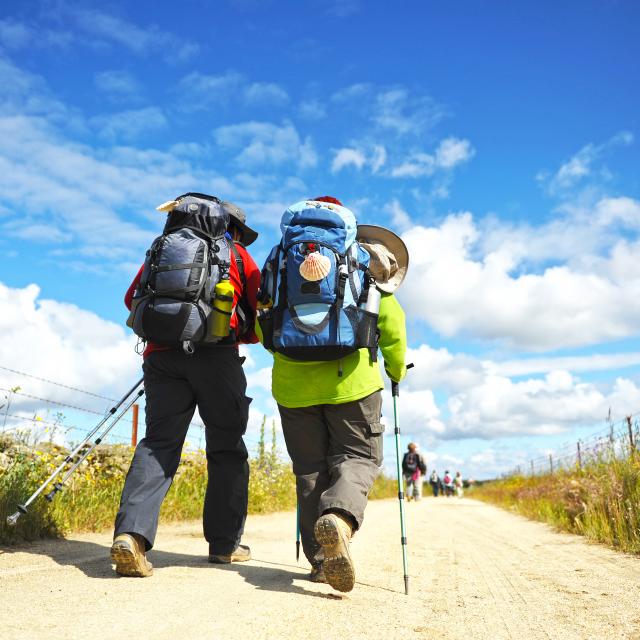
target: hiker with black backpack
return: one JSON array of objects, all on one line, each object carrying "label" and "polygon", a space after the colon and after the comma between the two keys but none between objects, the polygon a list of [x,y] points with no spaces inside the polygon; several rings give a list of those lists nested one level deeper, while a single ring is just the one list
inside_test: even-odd
[{"label": "hiker with black backpack", "polygon": [[116,520],[111,556],[119,575],[144,577],[152,574],[152,567],[145,554],[154,545],[160,507],[178,467],[185,438],[196,407],[205,426],[208,479],[203,515],[204,535],[209,544],[209,562],[224,563],[250,560],[250,548],[240,544],[247,512],[249,468],[248,453],[242,437],[246,429],[250,399],[245,395],[246,381],[237,344],[258,342],[254,332],[255,310],[260,271],[246,249],[258,236],[246,223],[246,215],[235,205],[204,194],[187,193],[157,208],[168,213],[163,233],[154,241],[141,268],[127,292],[125,302],[131,311],[128,323],[145,344],[143,365],[146,400],[146,435],[137,446],[125,483]]},{"label": "hiker with black backpack", "polygon": [[408,450],[403,457],[402,466],[403,473],[406,485],[406,493],[407,501],[414,499],[418,502],[422,497],[422,489],[424,478],[427,472],[427,467],[423,457],[419,452],[416,443],[411,442],[408,446]]},{"label": "hiker with black backpack", "polygon": [[357,224],[354,214],[334,197],[326,196],[295,203],[285,211],[281,221],[282,241],[272,249],[263,269],[258,305],[259,333],[265,347],[273,353],[272,393],[278,404],[284,436],[296,479],[300,528],[303,550],[312,567],[310,578],[317,582],[327,582],[338,591],[351,591],[355,582],[355,569],[349,549],[351,537],[362,525],[368,495],[381,468],[384,430],[381,413],[383,383],[377,357],[380,347],[388,377],[397,382],[405,376],[406,329],[404,313],[393,294],[405,276],[409,257],[402,239],[382,227]]}]

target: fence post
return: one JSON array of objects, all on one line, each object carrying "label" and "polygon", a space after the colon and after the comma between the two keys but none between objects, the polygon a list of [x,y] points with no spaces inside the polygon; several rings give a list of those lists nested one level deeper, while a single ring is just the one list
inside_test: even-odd
[{"label": "fence post", "polygon": [[549,455],[550,472],[552,475],[554,471],[553,464],[553,460],[551,452]]},{"label": "fence post", "polygon": [[580,441],[578,439],[577,444],[577,460],[578,468],[580,469],[582,468],[582,464],[581,451]]},{"label": "fence post", "polygon": [[133,411],[132,420],[132,426],[131,447],[137,447],[138,429],[138,419],[139,407],[137,403],[134,403],[132,407]]},{"label": "fence post", "polygon": [[530,461],[531,467],[531,474],[532,476],[535,475],[534,465],[534,461],[532,460]]},{"label": "fence post", "polygon": [[632,416],[627,416],[626,418],[628,427],[629,441],[630,445],[630,449],[632,453],[635,452],[635,444],[633,435],[632,420]]}]

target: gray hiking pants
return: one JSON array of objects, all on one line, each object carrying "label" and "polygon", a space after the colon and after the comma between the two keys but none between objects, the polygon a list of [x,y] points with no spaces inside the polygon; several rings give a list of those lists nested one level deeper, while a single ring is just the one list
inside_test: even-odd
[{"label": "gray hiking pants", "polygon": [[382,399],[379,391],[359,400],[337,405],[326,404],[299,408],[279,407],[287,449],[293,463],[293,470],[296,477],[297,496],[300,509],[300,524],[302,544],[305,555],[311,564],[317,563],[322,557],[321,546],[316,542],[313,530],[317,518],[324,513],[334,511],[349,516],[356,530],[361,526],[369,493],[379,472],[383,457],[383,426],[380,422]]},{"label": "gray hiking pants", "polygon": [[148,550],[154,545],[160,507],[177,470],[187,430],[197,406],[205,428],[208,483],[204,501],[203,526],[210,553],[227,554],[236,548],[243,532],[247,511],[249,470],[247,450],[242,438],[246,429],[250,399],[245,396],[246,380],[236,347],[211,347],[198,349],[188,357],[182,350],[154,351],[146,358],[143,366],[146,401],[146,434],[137,447],[126,479],[116,520],[115,533],[137,533],[145,538]]}]

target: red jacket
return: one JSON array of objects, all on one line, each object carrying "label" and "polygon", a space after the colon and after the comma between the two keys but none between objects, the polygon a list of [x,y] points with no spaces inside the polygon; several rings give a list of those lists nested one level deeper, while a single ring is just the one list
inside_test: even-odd
[{"label": "red jacket", "polygon": [[[246,295],[249,305],[255,315],[257,300],[257,293],[260,283],[260,271],[255,262],[243,245],[236,242],[235,245],[242,259],[247,288]],[[230,281],[234,288],[234,308],[243,294],[239,272],[233,251],[231,251],[231,266],[229,270]],[[135,291],[140,281],[144,265],[140,269],[126,292],[124,300],[127,308],[131,309],[132,301]],[[247,344],[259,342],[252,323],[249,330],[239,341]],[[150,353],[157,350],[166,350],[174,348],[149,342],[142,355],[146,357]],[[231,319],[231,329],[238,329],[238,318],[235,312]]]}]

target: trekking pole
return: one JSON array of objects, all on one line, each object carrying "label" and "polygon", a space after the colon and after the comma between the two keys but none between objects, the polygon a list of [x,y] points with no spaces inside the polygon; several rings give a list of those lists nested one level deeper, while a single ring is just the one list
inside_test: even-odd
[{"label": "trekking pole", "polygon": [[[401,539],[404,575],[405,595],[408,595],[409,581],[407,555],[407,543],[405,523],[404,500],[404,491],[400,454],[400,424],[397,403],[397,399],[399,396],[399,383],[392,380],[391,382],[394,412],[394,427],[397,469],[398,489],[398,494],[400,510]],[[413,364],[408,364],[406,368],[409,369],[413,367]]]},{"label": "trekking pole", "polygon": [[300,525],[300,506],[297,502],[296,519],[296,561],[299,561],[301,540]]},{"label": "trekking pole", "polygon": [[[57,492],[63,488],[65,482],[76,469],[101,442],[108,433],[129,409],[144,393],[144,389],[140,389],[133,398],[118,415],[114,417],[116,413],[143,381],[142,377],[108,412],[107,414],[65,458],[51,474],[25,502],[17,505],[17,512],[7,517],[6,521],[9,526],[15,526],[21,515],[28,513],[28,508],[35,500],[65,469],[69,464],[73,465],[67,471],[61,481],[54,484],[54,488],[45,496],[50,502]],[[110,419],[114,419],[91,444],[91,439]],[[74,461],[79,454],[80,458]]]}]

